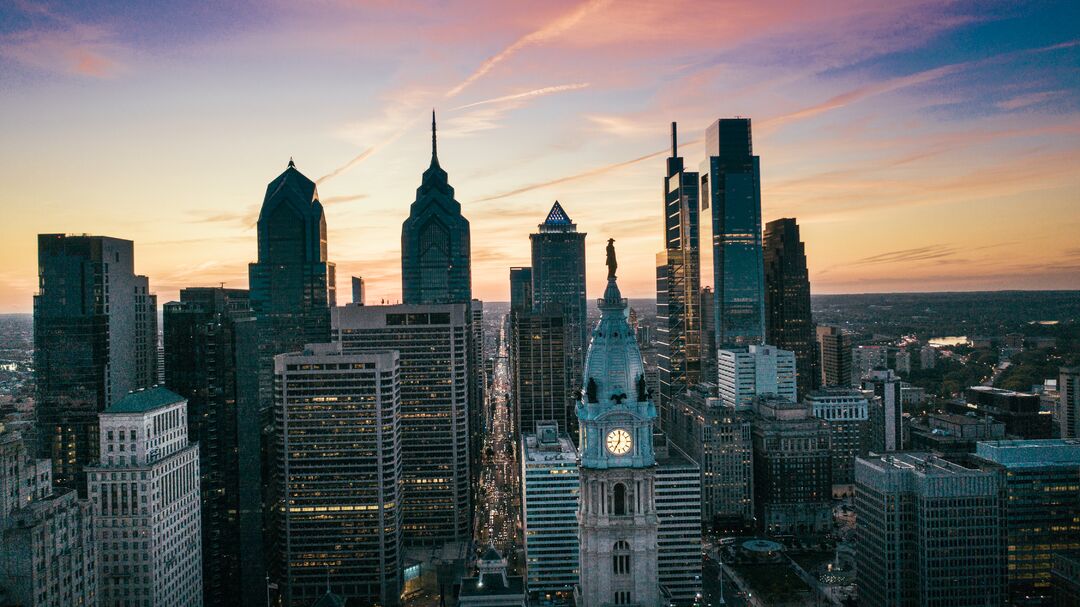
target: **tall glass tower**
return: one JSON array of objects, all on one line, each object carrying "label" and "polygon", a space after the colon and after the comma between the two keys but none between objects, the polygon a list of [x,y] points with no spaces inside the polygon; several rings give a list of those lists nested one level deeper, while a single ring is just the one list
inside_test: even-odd
[{"label": "tall glass tower", "polygon": [[678,156],[676,123],[672,122],[672,154],[667,160],[667,174],[664,179],[664,231],[665,249],[657,255],[657,338],[659,385],[659,405],[662,424],[666,429],[671,419],[670,410],[672,398],[701,380],[700,262],[699,241],[699,192],[698,173],[684,170],[683,158]]},{"label": "tall glass tower", "polygon": [[810,289],[804,243],[800,240],[799,227],[794,218],[782,218],[768,223],[765,230],[764,249],[766,288],[765,295],[766,323],[766,343],[795,353],[799,400],[817,387],[820,377],[815,329],[811,316]]},{"label": "tall glass tower", "polygon": [[437,156],[436,123],[432,112],[432,152],[430,165],[424,173],[409,215],[402,227],[402,302],[408,304],[471,303],[470,229],[468,220],[462,216],[460,203],[455,200],[453,188],[449,185],[447,172],[441,168]]},{"label": "tall glass tower", "polygon": [[746,118],[718,119],[706,131],[706,158],[701,171],[702,210],[711,209],[713,247],[714,309],[717,344],[720,348],[762,343],[765,336],[764,309],[764,288],[759,157],[753,155],[750,119]]}]

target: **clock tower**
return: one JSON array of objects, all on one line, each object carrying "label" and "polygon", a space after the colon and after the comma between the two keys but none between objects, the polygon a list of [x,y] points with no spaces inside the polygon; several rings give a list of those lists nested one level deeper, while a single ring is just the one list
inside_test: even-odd
[{"label": "clock tower", "polygon": [[608,282],[603,298],[598,302],[602,317],[593,331],[583,371],[583,385],[576,407],[580,428],[580,505],[579,509],[580,569],[577,604],[582,607],[605,607],[615,605],[658,607],[660,603],[657,557],[658,522],[654,501],[655,460],[652,441],[653,423],[657,413],[646,385],[641,352],[626,317],[627,304],[617,286],[615,271],[617,266],[613,240],[609,240],[607,250]]}]

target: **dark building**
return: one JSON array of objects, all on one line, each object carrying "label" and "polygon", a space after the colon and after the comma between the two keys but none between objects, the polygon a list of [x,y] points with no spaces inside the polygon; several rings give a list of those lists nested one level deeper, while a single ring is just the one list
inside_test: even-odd
[{"label": "dark building", "polygon": [[1053,425],[1052,413],[1041,411],[1041,402],[1038,394],[1023,393],[986,386],[976,386],[966,389],[964,402],[950,402],[947,406],[950,412],[962,414],[973,411],[981,415],[988,415],[1005,424],[1006,434],[1012,437],[1030,439],[1052,439]]},{"label": "dark building", "polygon": [[38,292],[34,297],[34,360],[36,388],[37,441],[41,456],[52,459],[53,479],[56,485],[77,489],[80,497],[86,497],[86,480],[82,468],[98,459],[98,413],[133,390],[151,386],[156,382],[157,352],[157,325],[156,296],[149,292],[147,277],[134,274],[134,246],[132,241],[100,236],[52,234],[38,235]]},{"label": "dark building", "polygon": [[962,415],[950,413],[933,413],[925,416],[913,418],[908,425],[908,442],[907,446],[910,450],[932,452],[947,455],[959,455],[975,452],[978,441],[1000,440],[1005,438],[1005,425],[991,417],[972,414]]},{"label": "dark building", "polygon": [[713,382],[717,381],[718,376],[717,361],[717,350],[714,309],[715,303],[713,289],[706,286],[701,289],[699,300],[700,304],[701,334],[701,341],[702,369],[701,373],[702,381]]},{"label": "dark building", "polygon": [[811,318],[810,287],[804,243],[800,240],[799,227],[794,218],[785,218],[766,223],[764,239],[765,305],[766,343],[795,352],[798,396],[802,398],[817,388],[820,382],[820,372],[818,368],[815,328]]},{"label": "dark building", "polygon": [[664,233],[665,249],[657,254],[656,271],[656,299],[657,319],[656,342],[660,392],[657,401],[662,428],[668,428],[673,419],[672,398],[701,381],[702,360],[700,288],[699,213],[699,194],[698,173],[684,170],[684,159],[678,155],[676,123],[672,123],[672,154],[667,160],[667,171],[664,180]]},{"label": "dark building", "polygon": [[164,374],[166,387],[187,400],[189,441],[199,444],[200,496],[202,517],[203,593],[205,606],[241,604],[241,554],[248,558],[258,553],[259,546],[245,546],[241,540],[240,511],[241,459],[261,459],[260,451],[241,452],[239,441],[241,435],[248,436],[247,444],[258,444],[262,431],[257,416],[248,416],[238,406],[238,379],[251,368],[252,332],[243,330],[253,323],[248,290],[210,287],[180,290],[180,301],[168,302],[163,307]]},{"label": "dark building", "polygon": [[570,342],[572,329],[561,310],[547,313],[537,312],[524,312],[512,310],[510,354],[512,395],[516,417],[515,426],[518,435],[536,433],[537,422],[556,422],[559,428],[565,428],[573,441],[577,443],[577,418],[572,404],[569,361],[566,350]]},{"label": "dark building", "polygon": [[511,310],[522,310],[529,311],[532,307],[532,271],[530,267],[512,267],[510,270],[510,298]]},{"label": "dark building", "polygon": [[714,313],[718,347],[741,346],[762,343],[765,337],[764,304],[764,284],[759,157],[753,155],[750,118],[719,119],[706,129],[706,159],[701,168],[701,211],[711,209],[711,227],[713,254]]},{"label": "dark building", "polygon": [[845,334],[840,327],[825,325],[819,325],[816,329],[818,354],[818,360],[821,371],[821,387],[848,387],[853,385],[852,378],[852,352],[850,335]]},{"label": "dark building", "polygon": [[1056,607],[1074,607],[1080,604],[1080,551],[1062,553],[1055,553],[1054,555],[1051,579],[1051,586],[1054,598],[1052,605]]},{"label": "dark building", "polygon": [[828,422],[831,434],[832,486],[834,495],[849,495],[853,489],[855,457],[866,456],[869,438],[869,404],[867,395],[859,390],[848,388],[826,388],[807,394],[804,400],[814,416]]},{"label": "dark building", "polygon": [[353,276],[351,280],[352,286],[352,296],[351,303],[360,305],[364,305],[365,301],[365,283],[362,277],[357,276]]},{"label": "dark building", "polygon": [[409,215],[402,227],[402,301],[406,304],[468,303],[472,300],[471,291],[470,229],[468,220],[463,217],[460,203],[454,199],[454,189],[449,185],[447,172],[440,166],[437,155],[434,111],[432,117],[432,153],[429,167],[424,173]]},{"label": "dark building", "polygon": [[752,427],[755,513],[759,528],[769,534],[785,534],[806,535],[828,532],[832,523],[831,497],[832,493],[831,432],[827,422],[812,416],[810,406],[780,398],[759,397],[754,400],[754,416]]},{"label": "dark building", "polygon": [[556,307],[561,308],[569,330],[569,341],[566,348],[571,374],[570,385],[581,386],[580,376],[587,339],[587,322],[585,252],[586,233],[579,232],[557,200],[553,205],[543,223],[539,224],[537,233],[530,234],[533,311],[549,313],[554,311]]},{"label": "dark building", "polygon": [[868,406],[869,420],[869,449],[876,453],[901,451],[906,448],[905,443],[900,379],[891,369],[871,371],[862,381],[863,390],[873,394]]}]

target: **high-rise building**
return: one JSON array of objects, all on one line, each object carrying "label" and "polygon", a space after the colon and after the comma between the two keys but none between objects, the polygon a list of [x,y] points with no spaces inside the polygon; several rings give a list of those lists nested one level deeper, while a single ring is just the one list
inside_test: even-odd
[{"label": "high-rise building", "polygon": [[616,257],[612,239],[607,248],[608,284],[599,305],[601,317],[593,332],[584,367],[584,383],[577,408],[582,437],[580,443],[581,502],[578,516],[580,545],[580,581],[576,592],[578,605],[660,605],[660,596],[657,547],[659,523],[655,503],[656,461],[653,446],[653,426],[657,413],[647,391],[642,359],[639,348],[626,320],[626,300],[622,298],[616,280]]},{"label": "high-rise building", "polygon": [[782,218],[766,224],[764,237],[765,309],[766,343],[795,353],[798,393],[800,399],[818,387],[820,381],[820,372],[818,367],[815,328],[811,318],[810,287],[804,243],[800,240],[799,227],[794,218]]},{"label": "high-rise building", "polygon": [[1057,409],[1059,424],[1059,433],[1062,438],[1080,438],[1080,367],[1061,367],[1058,386],[1059,398]]},{"label": "high-rise building", "polygon": [[577,231],[576,226],[557,200],[553,205],[543,223],[539,224],[537,233],[530,234],[533,310],[537,312],[553,312],[561,308],[568,328],[568,338],[566,350],[572,385],[580,385],[580,376],[588,332],[587,321],[585,253],[586,233]]},{"label": "high-rise building", "polygon": [[699,300],[700,306],[702,357],[702,363],[701,376],[703,380],[709,383],[715,382],[717,375],[717,349],[715,323],[716,318],[714,313],[715,303],[713,291],[711,287],[706,286],[701,289]]},{"label": "high-rise building", "polygon": [[188,440],[186,399],[161,386],[129,393],[100,414],[100,448],[98,464],[87,468],[89,493],[94,506],[100,602],[106,605],[136,604],[169,607],[199,606],[203,604],[201,536],[199,446]]},{"label": "high-rise building", "polygon": [[21,432],[0,424],[0,603],[25,607],[86,607],[98,604],[97,563],[93,533],[91,500],[79,500],[74,489],[53,486],[50,460],[34,458],[34,447]]},{"label": "high-rise building", "polygon": [[831,497],[832,493],[831,436],[827,422],[812,416],[809,406],[780,397],[762,396],[754,399],[754,417],[752,421],[755,512],[759,528],[769,534],[789,534],[802,535],[828,532],[832,523]]},{"label": "high-rise building", "polygon": [[769,345],[753,345],[742,348],[722,349],[718,351],[718,380],[719,396],[724,406],[746,410],[757,395],[772,395],[795,401],[797,392],[796,361],[794,352]]},{"label": "high-rise building", "polygon": [[537,432],[537,423],[554,422],[568,433],[573,441],[577,438],[577,420],[572,406],[570,361],[567,350],[570,344],[573,329],[567,322],[562,309],[546,312],[511,311],[510,359],[512,400],[514,404],[515,426],[520,434]]},{"label": "high-rise building", "polygon": [[986,462],[999,472],[1005,487],[1005,526],[1009,590],[1012,600],[1020,604],[1021,600],[1037,597],[1049,604],[1053,554],[1080,550],[1080,441],[1060,440],[1014,440],[979,442],[976,447],[976,461]]},{"label": "high-rise building", "polygon": [[661,433],[655,436],[657,466],[655,480],[655,504],[658,521],[657,568],[662,595],[669,605],[690,606],[701,596],[702,588],[701,543],[702,533],[701,468],[675,446],[668,443]]},{"label": "high-rise building", "polygon": [[484,408],[486,400],[487,381],[484,360],[484,302],[474,298],[470,303],[469,311],[470,315],[469,364],[468,371],[469,393],[469,452],[470,480],[472,496],[470,503],[474,509],[478,502],[482,454],[485,440],[489,430],[485,425],[486,420]]},{"label": "high-rise building", "polygon": [[829,426],[831,437],[832,482],[834,494],[849,494],[853,491],[855,458],[866,455],[869,438],[869,402],[863,391],[847,388],[826,388],[809,393],[804,400],[814,417],[825,420]]},{"label": "high-rise building", "polygon": [[851,352],[851,340],[850,335],[844,333],[840,327],[827,325],[817,325],[817,339],[821,372],[821,387],[828,387],[840,386],[845,387],[854,385],[852,375]]},{"label": "high-rise building", "polygon": [[397,351],[344,353],[341,342],[309,345],[303,352],[275,356],[277,466],[279,473],[281,520],[278,528],[281,571],[279,575],[286,606],[309,607],[325,592],[332,591],[345,599],[366,604],[397,605],[402,587],[403,564],[401,524],[402,423],[400,413],[400,377]]},{"label": "high-rise building", "polygon": [[868,376],[874,371],[889,369],[888,358],[889,348],[885,346],[873,345],[861,345],[853,348],[851,354],[851,368],[852,386],[858,386],[864,377]]},{"label": "high-rise building", "polygon": [[874,607],[935,607],[1005,605],[1006,555],[1003,529],[1004,517],[1000,480],[993,472],[965,467],[925,453],[901,453],[870,459],[857,458],[855,466],[856,557],[859,604]]},{"label": "high-rise building", "polygon": [[242,560],[259,558],[261,547],[242,544],[240,526],[240,485],[245,480],[241,470],[242,460],[262,458],[258,449],[241,451],[240,435],[251,437],[243,444],[257,444],[262,431],[257,416],[250,416],[238,406],[238,394],[245,370],[251,368],[250,352],[254,352],[252,332],[242,330],[253,323],[247,290],[210,287],[181,289],[179,301],[165,303],[163,310],[165,357],[164,364],[165,386],[187,400],[189,440],[199,445],[204,605],[240,605],[243,596],[240,573]]},{"label": "high-rise building", "polygon": [[363,278],[358,276],[354,276],[351,278],[352,288],[352,296],[351,303],[361,305],[365,305],[365,282]]},{"label": "high-rise building", "polygon": [[701,168],[701,211],[711,209],[711,221],[715,323],[718,348],[762,343],[765,338],[764,299],[764,281],[759,157],[753,154],[750,118],[718,119],[706,129],[706,158]]},{"label": "high-rise building", "polygon": [[526,583],[530,596],[536,599],[567,599],[571,597],[579,576],[578,557],[578,527],[577,516],[580,484],[576,448],[568,435],[559,433],[558,425],[551,422],[541,422],[534,433],[522,432],[522,514],[524,541]]},{"label": "high-rise building", "polygon": [[678,156],[676,123],[672,122],[672,150],[664,180],[664,250],[657,254],[656,273],[657,328],[656,333],[660,393],[657,402],[659,407],[662,427],[666,428],[672,418],[671,401],[676,394],[701,381],[702,337],[700,294],[699,193],[698,172],[685,171],[683,158]]},{"label": "high-rise building", "polygon": [[156,383],[157,347],[156,295],[149,293],[148,278],[134,274],[134,242],[104,236],[44,234],[38,236],[38,292],[34,297],[34,362],[36,386],[35,404],[39,454],[51,458],[54,483],[77,489],[81,497],[86,495],[86,480],[81,470],[98,456],[98,413],[130,391]]},{"label": "high-rise building", "polygon": [[676,397],[673,402],[675,413],[670,438],[690,459],[699,464],[701,475],[702,521],[718,530],[735,532],[746,529],[753,519],[753,453],[750,412],[723,406],[721,400],[710,395],[711,384],[700,384]]},{"label": "high-rise building", "polygon": [[862,389],[873,397],[869,402],[868,410],[869,420],[869,449],[877,453],[900,451],[905,450],[903,420],[903,413],[900,378],[890,369],[872,371],[862,379]]},{"label": "high-rise building", "polygon": [[511,311],[517,310],[530,311],[532,307],[533,294],[532,289],[532,271],[531,267],[512,267],[510,270],[510,295]]},{"label": "high-rise building", "polygon": [[400,356],[402,481],[403,541],[409,545],[441,546],[447,542],[463,542],[471,539],[469,451],[468,421],[469,417],[468,381],[470,326],[466,304],[417,305],[402,304],[390,306],[346,306],[333,309],[334,340],[341,341],[343,352],[350,354],[371,351],[397,350]]},{"label": "high-rise building", "polygon": [[1053,567],[1051,573],[1051,586],[1054,598],[1053,607],[1072,607],[1080,603],[1080,552],[1072,552],[1070,553],[1057,553],[1053,555]]},{"label": "high-rise building", "polygon": [[441,167],[437,156],[435,115],[432,113],[432,151],[430,165],[424,173],[409,215],[403,224],[401,237],[402,265],[402,301],[406,304],[425,304],[468,303],[472,300],[471,283],[470,229],[468,220],[462,215],[460,203],[454,199],[454,188],[448,184],[448,173]]}]

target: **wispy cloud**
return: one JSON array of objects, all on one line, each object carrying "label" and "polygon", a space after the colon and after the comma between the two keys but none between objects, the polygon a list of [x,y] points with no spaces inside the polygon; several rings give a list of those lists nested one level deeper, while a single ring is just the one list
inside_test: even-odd
[{"label": "wispy cloud", "polygon": [[490,99],[483,100],[452,108],[452,111],[461,110],[483,105],[503,103],[515,101],[563,92],[579,90],[590,87],[590,83],[574,83],[544,87],[520,93],[502,96]]},{"label": "wispy cloud", "polygon": [[119,58],[125,51],[108,29],[99,26],[79,24],[58,24],[51,27],[19,31],[0,37],[0,57],[36,70],[93,78],[110,78],[120,73],[124,67]]},{"label": "wispy cloud", "polygon": [[325,206],[333,205],[335,204],[360,200],[368,198],[369,194],[357,194],[353,195],[333,196],[324,198],[320,198],[320,202]]},{"label": "wispy cloud", "polygon": [[1012,97],[1001,101],[995,104],[997,108],[1007,111],[1013,111],[1041,104],[1054,98],[1061,96],[1066,91],[1045,91],[1039,92],[1029,93]]}]

